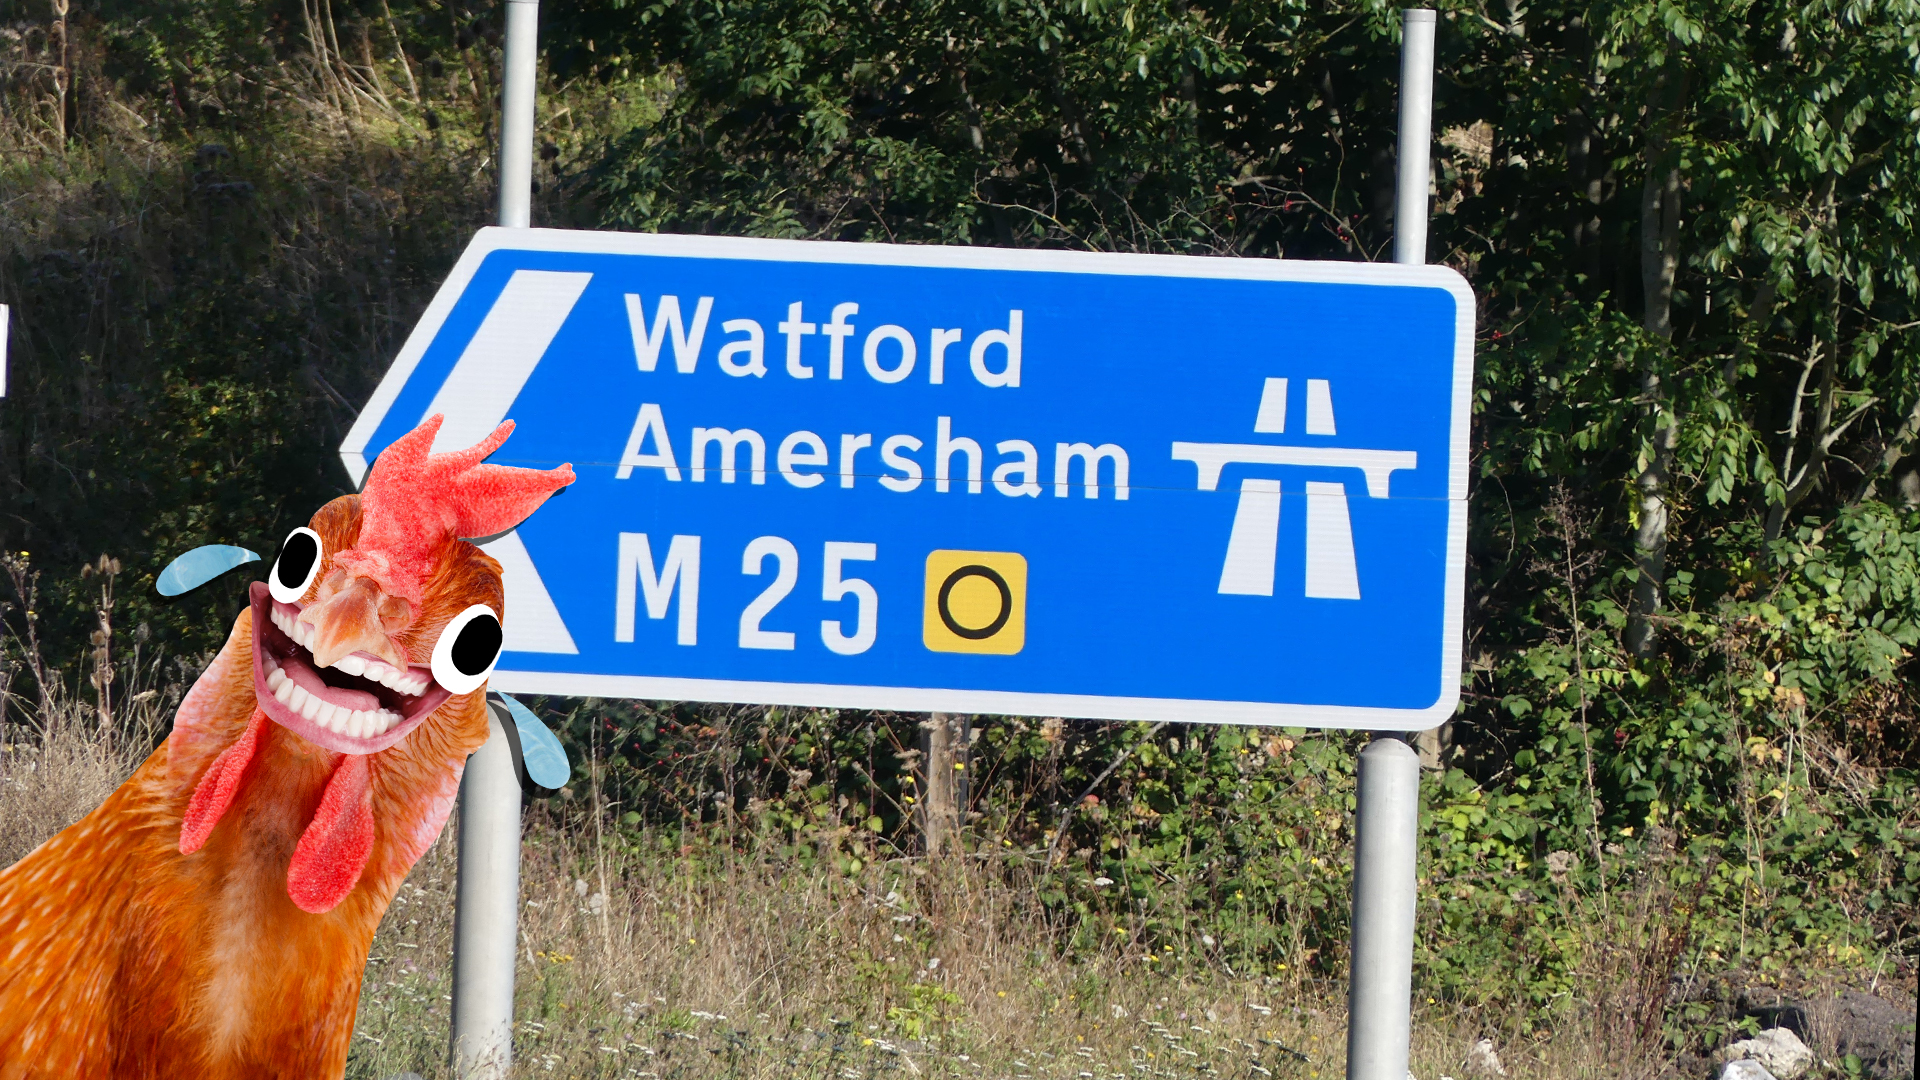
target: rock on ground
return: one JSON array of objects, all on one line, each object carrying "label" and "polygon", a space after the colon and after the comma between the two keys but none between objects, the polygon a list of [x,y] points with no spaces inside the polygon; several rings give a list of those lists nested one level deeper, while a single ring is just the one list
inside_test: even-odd
[{"label": "rock on ground", "polygon": [[1477,1040],[1469,1050],[1466,1063],[1466,1070],[1470,1076],[1485,1077],[1506,1077],[1507,1073],[1491,1039],[1483,1037]]},{"label": "rock on ground", "polygon": [[1836,1060],[1850,1053],[1860,1059],[1868,1075],[1878,1080],[1907,1080],[1914,1074],[1915,1010],[1911,1005],[1903,1007],[1880,997],[1852,990],[1833,998],[1813,1000],[1805,1004],[1814,1044],[1831,1047],[1831,1056]]},{"label": "rock on ground", "polygon": [[1909,1001],[1902,1003],[1855,990],[1834,995],[1799,997],[1760,986],[1743,991],[1737,1003],[1739,1015],[1753,1016],[1765,1026],[1791,1029],[1823,1059],[1837,1062],[1850,1053],[1861,1061],[1865,1075],[1872,1080],[1909,1080],[1914,1074],[1915,1006]]},{"label": "rock on ground", "polygon": [[1750,1059],[1737,1059],[1725,1063],[1719,1075],[1719,1080],[1777,1080],[1760,1062]]},{"label": "rock on ground", "polygon": [[1814,1059],[1813,1053],[1792,1030],[1784,1027],[1774,1027],[1762,1031],[1755,1037],[1734,1042],[1727,1047],[1723,1054],[1730,1059],[1750,1059],[1760,1062],[1774,1076],[1782,1080],[1793,1080],[1810,1067]]}]

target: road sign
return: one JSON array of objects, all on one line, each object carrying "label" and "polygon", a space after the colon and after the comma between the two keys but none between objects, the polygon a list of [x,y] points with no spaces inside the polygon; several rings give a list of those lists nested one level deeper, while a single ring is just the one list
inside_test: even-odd
[{"label": "road sign", "polygon": [[507,575],[506,650],[491,683],[499,691],[1419,731],[1451,716],[1459,690],[1473,300],[1459,276],[1442,267],[826,243],[543,230],[483,229],[459,261],[341,448],[356,481],[378,451],[432,413],[446,413],[436,450],[472,445],[504,417],[519,427],[493,461],[539,468],[570,460],[580,479],[518,530],[485,543]]}]

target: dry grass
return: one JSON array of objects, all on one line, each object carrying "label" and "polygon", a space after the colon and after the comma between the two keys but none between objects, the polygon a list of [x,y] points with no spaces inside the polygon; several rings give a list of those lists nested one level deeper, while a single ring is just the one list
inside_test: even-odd
[{"label": "dry grass", "polygon": [[[806,872],[788,852],[712,849],[697,837],[654,833],[602,839],[586,815],[543,806],[530,810],[523,868],[515,1075],[532,1077],[741,1078],[985,1077],[1084,1080],[1145,1077],[1328,1078],[1344,1075],[1344,987],[1324,980],[1240,979],[1195,955],[1149,966],[1120,946],[1072,961],[1059,957],[1057,929],[1016,872],[976,859],[879,861],[851,875],[828,869]],[[1640,958],[1661,924],[1647,907],[1646,943],[1592,941],[1590,983],[1550,1026],[1522,1033],[1516,1018],[1464,1013],[1446,1005],[1416,1002],[1412,1072],[1421,1079],[1468,1075],[1468,1049],[1477,1037],[1493,1036],[1513,1080],[1676,1076],[1676,1063],[1638,1048]],[[457,821],[418,864],[378,932],[369,962],[348,1077],[382,1080],[409,1072],[445,1076]],[[102,737],[90,709],[64,701],[43,730],[15,740],[0,758],[0,864],[9,863],[98,804],[146,753],[148,740]],[[1599,924],[1567,912],[1569,933],[1598,933]],[[171,707],[158,693],[141,708]],[[1659,903],[1653,894],[1616,903]]]},{"label": "dry grass", "polygon": [[[1233,1076],[1334,1077],[1344,1072],[1344,1006],[1337,986],[1237,979],[1199,967],[1177,977],[1154,974],[1113,954],[1070,963],[1055,957],[1054,934],[1035,899],[980,862],[905,859],[868,866],[860,874],[806,873],[771,852],[720,857],[690,848],[643,854],[607,846],[604,859],[556,814],[532,810],[523,867],[517,1075],[583,1077],[991,1076],[998,1077]],[[369,962],[349,1077],[384,1078],[408,1071],[445,1077],[457,822],[419,863],[379,931]],[[138,763],[146,748],[96,736],[85,709],[68,706],[42,737],[15,742],[0,765],[0,859],[9,863],[98,804]],[[1424,1077],[1457,1070],[1471,1037],[1435,1015],[1421,1021],[1414,1071]],[[1577,1076],[1580,1071],[1523,1069],[1517,1075]]]},{"label": "dry grass", "polygon": [[84,718],[69,712],[56,716],[48,738],[0,743],[0,861],[0,865],[12,865],[60,829],[92,810],[124,780],[138,762],[117,740],[96,738]]}]

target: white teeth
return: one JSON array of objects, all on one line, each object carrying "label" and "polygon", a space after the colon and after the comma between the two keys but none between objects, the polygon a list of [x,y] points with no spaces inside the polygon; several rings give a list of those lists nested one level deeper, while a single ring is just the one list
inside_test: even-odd
[{"label": "white teeth", "polygon": [[348,674],[358,676],[363,674],[367,668],[367,662],[359,657],[350,655],[335,662],[332,666]]},{"label": "white teeth", "polygon": [[280,684],[273,689],[273,696],[282,703],[290,706],[293,693],[300,688],[290,679],[284,677]]},{"label": "white teeth", "polygon": [[416,695],[423,693],[429,682],[423,677],[398,669],[383,663],[370,661],[365,663],[364,671],[355,673],[377,682],[403,694]]},{"label": "white teeth", "polygon": [[270,692],[277,692],[281,685],[289,681],[285,673],[276,667],[270,667],[266,678],[266,682]]},{"label": "white teeth", "polygon": [[298,709],[303,718],[313,721],[322,707],[326,704],[316,695],[308,694],[306,700],[299,705]]},{"label": "white teeth", "polygon": [[315,721],[330,730],[344,732],[346,727],[343,721],[342,711],[339,707],[323,701],[321,706],[316,712]]}]

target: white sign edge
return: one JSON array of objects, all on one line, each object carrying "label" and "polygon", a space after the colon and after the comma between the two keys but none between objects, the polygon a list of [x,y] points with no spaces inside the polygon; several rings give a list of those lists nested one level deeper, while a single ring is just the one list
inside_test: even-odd
[{"label": "white sign edge", "polygon": [[1198,723],[1384,731],[1424,731],[1451,719],[1458,692],[1445,693],[1432,705],[1420,710],[1228,701],[925,688],[721,680],[646,676],[580,675],[552,672],[497,670],[490,676],[489,687],[507,693],[675,701],[702,701],[849,709],[1066,717],[1080,719]]},{"label": "white sign edge", "polygon": [[1456,300],[1455,344],[1450,433],[1449,513],[1439,696],[1430,707],[1406,709],[789,683],[498,670],[493,678],[504,692],[678,700],[707,700],[823,707],[1071,716],[1086,719],[1149,720],[1390,731],[1428,730],[1452,718],[1461,695],[1473,346],[1477,305],[1471,289],[1457,272],[1446,266],[925,245],[903,245],[601,231],[483,227],[474,237],[428,305],[341,445],[341,457],[357,487],[368,469],[364,451],[485,257],[499,250],[963,269],[1441,288]]}]

